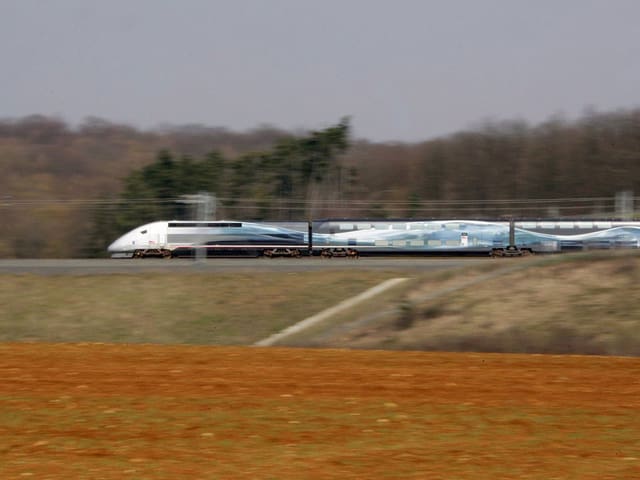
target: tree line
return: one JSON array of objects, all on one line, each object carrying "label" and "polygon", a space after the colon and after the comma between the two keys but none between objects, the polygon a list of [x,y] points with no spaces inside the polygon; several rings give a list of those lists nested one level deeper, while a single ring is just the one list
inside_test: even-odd
[{"label": "tree line", "polygon": [[268,126],[242,133],[198,125],[165,127],[147,131],[94,118],[74,128],[57,118],[38,116],[0,121],[0,216],[0,257],[96,255],[124,229],[152,220],[192,216],[187,204],[176,202],[182,195],[208,191],[218,196],[218,214],[226,218],[264,220],[304,220],[311,217],[427,218],[444,217],[494,218],[509,214],[524,217],[546,217],[613,216],[612,197],[619,191],[640,192],[640,109],[611,112],[589,112],[573,122],[557,116],[535,126],[521,121],[487,122],[473,129],[418,143],[378,143],[352,138],[348,119],[315,132],[289,132]]},{"label": "tree line", "polygon": [[[339,159],[349,146],[349,124],[346,118],[334,126],[299,137],[289,137],[278,140],[271,149],[243,154],[237,158],[227,157],[218,151],[212,151],[200,158],[187,155],[178,156],[167,150],[161,150],[153,163],[133,172],[125,179],[123,192],[110,210],[98,210],[94,219],[93,238],[90,243],[98,254],[106,248],[104,232],[110,232],[110,239],[141,224],[160,219],[182,219],[195,217],[187,196],[202,193],[215,195],[218,211],[230,218],[249,218],[255,220],[299,219],[312,216],[309,198],[313,193],[326,191],[341,170]],[[308,204],[307,212],[298,212],[296,205]]]}]

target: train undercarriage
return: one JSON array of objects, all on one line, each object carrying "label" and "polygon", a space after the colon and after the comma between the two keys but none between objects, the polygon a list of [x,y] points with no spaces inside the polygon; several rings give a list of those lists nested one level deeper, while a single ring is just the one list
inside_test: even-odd
[{"label": "train undercarriage", "polygon": [[344,248],[338,247],[340,248],[326,248],[321,250],[320,255],[323,258],[329,258],[338,257],[355,259],[359,258],[359,254],[358,250],[351,248]]},{"label": "train undercarriage", "polygon": [[501,248],[493,248],[489,254],[489,256],[493,258],[504,257],[519,257],[533,255],[534,253],[531,249],[527,248],[522,248],[512,245],[507,247]]},{"label": "train undercarriage", "polygon": [[271,249],[267,249],[263,250],[262,255],[269,258],[284,257],[298,258],[302,256],[301,250],[296,248],[275,248]]},{"label": "train undercarriage", "polygon": [[143,249],[134,251],[132,257],[135,258],[169,258],[172,256],[172,252],[167,249]]},{"label": "train undercarriage", "polygon": [[203,257],[211,258],[230,257],[255,257],[278,258],[300,258],[304,256],[319,256],[324,259],[333,258],[345,258],[356,259],[360,257],[360,252],[353,248],[333,247],[313,250],[310,254],[309,249],[301,248],[282,247],[266,248],[262,249],[258,248],[231,248],[227,247],[223,248],[210,246],[199,250],[191,247],[187,248],[180,248],[172,250],[166,249],[142,249],[132,252],[113,255],[113,258],[194,258],[202,254]]}]

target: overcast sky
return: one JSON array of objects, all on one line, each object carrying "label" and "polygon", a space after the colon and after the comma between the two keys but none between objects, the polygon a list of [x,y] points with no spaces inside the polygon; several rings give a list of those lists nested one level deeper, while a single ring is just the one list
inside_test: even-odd
[{"label": "overcast sky", "polygon": [[379,141],[418,141],[468,128],[486,119],[500,120],[523,119],[535,124],[557,114],[573,119],[589,108],[603,111],[640,106],[640,0],[107,0],[0,0],[0,118],[14,118],[32,114],[57,115],[74,124],[91,115],[147,129],[165,123],[180,124],[195,123],[246,130],[266,123],[288,129],[316,129],[331,125],[350,115],[356,137]]}]

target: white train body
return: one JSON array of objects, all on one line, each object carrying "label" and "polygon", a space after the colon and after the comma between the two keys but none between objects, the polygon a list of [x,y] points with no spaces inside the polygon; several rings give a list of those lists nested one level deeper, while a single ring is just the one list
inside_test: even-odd
[{"label": "white train body", "polygon": [[[128,257],[192,255],[196,250],[203,249],[208,252],[245,253],[261,254],[266,250],[277,248],[307,249],[308,235],[301,232],[264,224],[230,221],[159,221],[143,225],[128,232],[113,242],[108,248],[113,257]],[[325,236],[318,236],[318,240],[322,243]]]},{"label": "white train body", "polygon": [[[388,228],[369,228],[361,230],[336,233],[312,233],[310,244],[309,233],[267,224],[233,221],[161,221],[149,223],[132,230],[116,240],[107,248],[113,257],[177,256],[191,256],[200,251],[210,255],[262,255],[273,256],[285,252],[297,256],[304,252],[326,253],[330,250],[345,252],[418,254],[423,253],[489,253],[504,249],[511,244],[509,226],[503,223],[463,220],[402,222]],[[523,228],[515,228],[513,234],[515,245],[528,252],[551,252],[573,249],[600,248],[640,248],[640,228],[637,224],[607,225],[611,227],[588,233],[572,235],[561,235],[538,232]]]},{"label": "white train body", "polygon": [[170,251],[167,242],[167,228],[168,222],[162,221],[158,221],[141,226],[126,233],[113,242],[108,248],[109,252],[116,256],[133,256],[134,252],[151,250]]}]

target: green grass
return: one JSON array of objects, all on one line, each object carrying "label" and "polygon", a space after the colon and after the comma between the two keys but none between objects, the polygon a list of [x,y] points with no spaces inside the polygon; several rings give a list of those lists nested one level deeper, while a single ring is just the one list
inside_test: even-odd
[{"label": "green grass", "polygon": [[[533,258],[491,260],[441,272],[420,273],[392,289],[282,341],[280,345],[387,349],[640,355],[640,254],[628,252],[590,252],[574,255],[537,256]],[[96,342],[241,345],[251,344],[357,294],[391,277],[406,276],[406,272],[338,270],[330,272],[206,274],[200,273],[67,276],[0,275],[0,341]]]},{"label": "green grass", "polygon": [[183,274],[161,275],[155,274],[68,276],[0,275],[0,341],[103,342],[217,344],[250,344],[398,274],[390,272],[331,271],[312,273],[203,274]]}]

